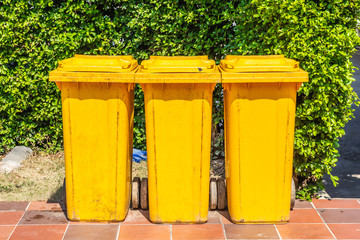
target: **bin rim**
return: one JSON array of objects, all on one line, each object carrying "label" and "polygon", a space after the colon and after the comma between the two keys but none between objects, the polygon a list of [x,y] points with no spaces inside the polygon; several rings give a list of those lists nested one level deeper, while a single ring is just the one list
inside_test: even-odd
[{"label": "bin rim", "polygon": [[222,77],[222,83],[260,83],[269,82],[267,83],[276,82],[308,82],[308,73],[299,67],[299,62],[292,59],[286,58],[282,55],[247,56],[235,55],[228,55],[226,58],[220,61],[219,69]]},{"label": "bin rim", "polygon": [[76,54],[74,57],[63,60],[59,62],[59,67],[49,73],[49,81],[58,82],[93,82],[134,83],[135,79],[134,75],[138,68],[138,63],[132,56],[128,55],[116,56],[94,55],[80,55]]},{"label": "bin rim", "polygon": [[150,59],[143,61],[135,75],[135,83],[150,83],[154,84],[159,83],[221,83],[221,76],[217,65],[216,65],[214,60],[210,60],[206,54],[201,56],[150,56]]}]

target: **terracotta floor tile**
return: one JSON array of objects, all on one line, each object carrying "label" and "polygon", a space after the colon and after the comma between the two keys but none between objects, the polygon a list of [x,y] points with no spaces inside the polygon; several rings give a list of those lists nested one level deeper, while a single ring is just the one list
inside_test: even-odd
[{"label": "terracotta floor tile", "polygon": [[282,225],[276,225],[282,239],[334,239],[334,238],[331,233],[327,228],[325,224],[286,224]]},{"label": "terracotta floor tile", "polygon": [[116,240],[116,238],[119,226],[117,225],[69,225],[69,226],[64,237],[64,240],[95,240],[99,239],[106,240]]},{"label": "terracotta floor tile", "polygon": [[360,209],[317,209],[317,210],[326,223],[360,223]]},{"label": "terracotta floor tile", "polygon": [[118,225],[122,222],[87,222],[83,221],[79,222],[75,221],[70,221],[70,223],[69,221],[70,225]]},{"label": "terracotta floor tile", "polygon": [[62,209],[59,203],[49,203],[41,201],[37,202],[31,202],[27,210],[38,210],[55,211],[62,211]]},{"label": "terracotta floor tile", "polygon": [[323,221],[315,209],[295,209],[292,211],[290,211],[290,223],[323,223]]},{"label": "terracotta floor tile", "polygon": [[24,212],[22,211],[11,211],[9,212],[0,212],[0,225],[16,225],[19,221]]},{"label": "terracotta floor tile", "polygon": [[224,225],[227,239],[275,239],[279,239],[279,237],[274,225],[240,225],[230,224],[226,224]]},{"label": "terracotta floor tile", "polygon": [[175,240],[190,240],[188,239],[197,240],[203,240],[207,239],[212,240],[225,239],[222,226],[221,224],[195,224],[191,225],[173,225],[172,228],[172,239]]},{"label": "terracotta floor tile", "polygon": [[10,238],[10,240],[61,240],[66,229],[67,225],[30,225],[32,226],[26,225],[22,225],[24,226],[17,226]]},{"label": "terracotta floor tile", "polygon": [[118,240],[170,240],[170,225],[121,225],[120,228],[119,236]]},{"label": "terracotta floor tile", "polygon": [[358,201],[354,199],[333,199],[329,200],[325,199],[315,199],[314,198],[313,203],[316,208],[360,208],[360,205]]},{"label": "terracotta floor tile", "polygon": [[26,207],[28,206],[29,202],[0,202],[0,211],[25,211]]},{"label": "terracotta floor tile", "polygon": [[214,211],[209,211],[208,214],[208,219],[207,223],[212,224],[221,224],[220,216],[221,216],[218,212]]},{"label": "terracotta floor tile", "polygon": [[217,211],[220,216],[221,220],[223,224],[232,224],[230,216],[228,211],[226,210],[219,210]]},{"label": "terracotta floor tile", "polygon": [[151,224],[150,220],[149,219],[149,213],[148,211],[136,210],[129,210],[129,211],[125,219],[122,223],[123,224]]},{"label": "terracotta floor tile", "polygon": [[16,226],[0,226],[0,240],[7,240],[10,235],[15,227]]},{"label": "terracotta floor tile", "polygon": [[334,234],[337,239],[360,239],[360,224],[328,224],[328,225],[330,229]]},{"label": "terracotta floor tile", "polygon": [[33,210],[31,211],[26,211],[19,224],[21,225],[34,224],[51,224],[55,225],[62,224],[67,224],[69,220],[67,220],[64,212],[60,212],[42,211],[37,211]]},{"label": "terracotta floor tile", "polygon": [[298,198],[295,202],[294,209],[303,208],[313,208],[313,207],[311,203],[312,202],[302,200],[298,200]]}]

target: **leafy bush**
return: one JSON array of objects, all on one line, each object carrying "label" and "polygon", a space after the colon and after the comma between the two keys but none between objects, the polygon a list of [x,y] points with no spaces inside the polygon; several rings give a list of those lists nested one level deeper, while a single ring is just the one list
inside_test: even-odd
[{"label": "leafy bush", "polygon": [[[358,40],[355,34],[356,19],[359,14],[360,0],[315,1],[301,0],[230,1],[220,0],[166,0],[162,1],[110,0],[90,0],[86,1],[74,0],[42,0],[38,1],[20,0],[2,0],[0,6],[0,151],[5,152],[17,144],[31,145],[56,151],[62,147],[62,134],[60,94],[54,83],[48,82],[48,73],[56,67],[59,60],[71,57],[75,54],[132,55],[140,61],[152,55],[207,55],[218,62],[227,54],[283,54],[287,57],[300,61],[302,68],[309,72],[310,81],[299,90],[295,140],[295,172],[301,181],[299,196],[306,199],[321,187],[321,181],[324,173],[329,173],[336,162],[338,142],[339,137],[344,134],[343,127],[352,116],[351,105],[358,100],[351,87],[352,77],[352,65],[349,59]],[[222,121],[222,89],[218,85],[214,94],[214,104],[213,157],[223,157]],[[134,147],[145,148],[145,132],[143,102],[143,96],[137,85],[135,104]]]}]

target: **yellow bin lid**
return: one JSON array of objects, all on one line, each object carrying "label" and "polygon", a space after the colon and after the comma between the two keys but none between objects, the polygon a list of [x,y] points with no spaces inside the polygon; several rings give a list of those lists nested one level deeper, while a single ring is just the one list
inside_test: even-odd
[{"label": "yellow bin lid", "polygon": [[75,55],[75,57],[63,60],[59,62],[58,71],[73,72],[130,72],[138,66],[137,61],[131,56],[125,55],[127,56],[102,56],[80,55]]},{"label": "yellow bin lid", "polygon": [[223,82],[293,82],[304,82],[308,81],[308,75],[306,72],[299,68],[299,63],[294,60],[286,58],[282,55],[254,56],[242,56],[230,55],[220,61],[220,68],[222,75]]},{"label": "yellow bin lid", "polygon": [[150,56],[150,59],[142,62],[139,70],[135,77],[137,83],[213,83],[220,82],[220,74],[214,60],[209,60],[207,56]]},{"label": "yellow bin lid", "polygon": [[294,72],[300,70],[298,62],[294,60],[286,58],[282,55],[258,56],[237,56],[231,55],[220,61],[220,67],[226,72]]},{"label": "yellow bin lid", "polygon": [[191,73],[208,72],[212,72],[216,71],[215,62],[214,60],[209,60],[207,56],[176,56],[172,57],[160,56],[150,56],[150,60],[144,60],[141,65],[140,70],[141,72],[156,73]]},{"label": "yellow bin lid", "polygon": [[75,57],[60,61],[56,70],[50,72],[50,81],[61,82],[135,82],[135,72],[138,65],[137,61],[131,56],[126,55],[124,56],[107,56],[85,55],[75,55]]}]

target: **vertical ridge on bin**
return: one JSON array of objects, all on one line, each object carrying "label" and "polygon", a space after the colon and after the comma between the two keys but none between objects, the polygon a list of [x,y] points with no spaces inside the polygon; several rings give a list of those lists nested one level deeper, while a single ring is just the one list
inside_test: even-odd
[{"label": "vertical ridge on bin", "polygon": [[[157,168],[157,163],[156,144],[156,136],[157,135],[153,134],[154,144],[154,173],[157,177],[158,173]],[[155,129],[155,101],[153,104],[153,129]],[[157,179],[155,176],[155,190],[157,196],[158,194],[158,186]],[[156,204],[156,208],[158,211],[159,207],[159,203],[157,198],[155,198]],[[159,217],[157,214],[156,218],[159,219]],[[153,95],[152,98],[154,98],[154,93],[151,95]]]},{"label": "vertical ridge on bin", "polygon": [[[242,175],[241,170],[242,169],[241,164],[242,164],[241,157],[241,143],[242,139],[237,139],[237,141],[239,141],[238,147],[238,151],[239,157],[238,158],[239,164],[238,162],[239,168],[238,173],[240,177]],[[240,194],[239,200],[242,201],[241,197],[242,185],[242,179],[243,178],[239,177],[239,188],[236,190],[239,191],[239,196]],[[237,117],[240,119],[240,104],[238,100],[236,104],[238,105]],[[240,120],[237,125],[238,128],[237,129],[239,135],[240,135],[241,129],[241,125]],[[243,206],[239,205],[239,212],[241,212],[243,211],[241,207]],[[240,92],[238,92],[238,99],[240,95]]]},{"label": "vertical ridge on bin", "polygon": [[[70,146],[72,145],[71,135],[72,135],[71,125],[71,121],[70,116],[71,116],[70,111],[71,113],[70,107],[70,103],[71,102],[67,101],[67,110],[68,108],[67,116],[67,120],[69,120],[65,122],[68,122],[69,135],[68,137]],[[71,188],[72,196],[71,194],[72,203],[74,203],[75,193],[74,186],[74,180],[73,171],[71,171],[71,182],[72,184],[70,190]],[[73,159],[72,148],[70,147],[68,145],[69,151],[70,161],[71,165],[70,168],[73,169]],[[66,89],[66,98],[70,98],[68,97],[70,96],[69,89]],[[73,212],[69,214],[71,214],[75,217],[76,215],[75,210],[73,210]],[[67,186],[66,189],[69,189]],[[68,199],[67,197],[66,199]]]},{"label": "vertical ridge on bin", "polygon": [[[116,148],[115,159],[115,194],[114,199],[115,197],[114,205],[114,209],[118,208],[117,207],[117,203],[118,197],[117,198],[118,184],[118,162],[119,158],[118,151],[119,153],[118,148]],[[117,101],[116,108],[116,145],[119,145],[119,108],[119,104]],[[119,91],[117,91],[117,99],[119,99],[120,98],[119,93]]]},{"label": "vertical ridge on bin", "polygon": [[[288,156],[290,153],[292,156],[292,151],[288,151],[289,149],[289,140],[291,137],[290,135],[291,131],[295,131],[290,127],[291,113],[290,108],[290,104],[291,103],[287,102],[287,112],[286,131],[286,137],[285,156]],[[291,189],[291,182],[287,183],[288,181],[287,179],[289,178],[286,173],[287,165],[289,164],[288,160],[289,161],[293,162],[289,159],[285,159],[284,162],[285,160],[284,166],[285,164],[283,176],[284,187],[286,187]],[[287,196],[285,196],[285,191],[282,192],[281,200],[283,201],[289,197]],[[288,205],[288,209],[290,209],[290,200],[286,202],[281,203],[283,204],[281,205]],[[287,92],[287,98],[291,98],[290,87]],[[285,185],[288,184],[288,187]],[[286,215],[286,213],[283,214]],[[292,164],[291,167],[292,168]],[[292,173],[292,169],[291,170]]]},{"label": "vertical ridge on bin", "polygon": [[[202,183],[202,174],[203,156],[203,144],[201,144],[200,150],[201,155],[200,158],[200,182],[199,187],[200,197],[202,194],[202,190],[201,185],[202,187],[201,181]],[[203,142],[204,131],[204,103],[202,100],[201,105],[201,143]],[[199,215],[197,216],[201,216],[201,199],[199,199]],[[204,92],[202,94],[202,99],[205,99]],[[196,219],[199,221],[201,221],[201,219]],[[195,201],[198,199],[194,199]],[[208,193],[207,195],[209,195]]]}]

